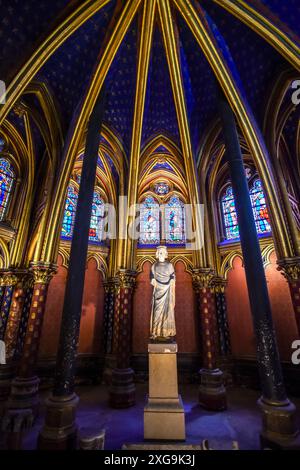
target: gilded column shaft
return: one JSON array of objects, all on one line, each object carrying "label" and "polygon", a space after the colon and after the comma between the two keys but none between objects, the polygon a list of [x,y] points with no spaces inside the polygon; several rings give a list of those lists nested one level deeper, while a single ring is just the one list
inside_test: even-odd
[{"label": "gilded column shaft", "polygon": [[19,328],[22,315],[25,298],[25,291],[23,281],[24,280],[16,277],[12,280],[15,284],[12,296],[11,302],[4,339],[6,347],[6,357],[8,361],[12,361],[14,359],[16,351]]},{"label": "gilded column shaft", "polygon": [[201,326],[202,350],[202,354],[203,368],[212,370],[216,368],[218,345],[216,325],[216,314],[214,290],[211,284],[214,274],[209,268],[205,269],[194,270],[193,277],[193,281],[194,287],[197,297]]},{"label": "gilded column shaft", "polygon": [[219,348],[219,352],[222,356],[226,356],[231,354],[231,348],[230,335],[227,316],[227,306],[225,292],[226,281],[222,279],[216,278],[214,281],[214,285],[216,308],[216,316],[218,328]]},{"label": "gilded column shaft", "polygon": [[7,325],[9,313],[10,308],[12,299],[14,285],[8,285],[6,286],[0,286],[3,291],[3,297],[1,305],[0,318],[0,340],[4,340],[5,333]]},{"label": "gilded column shaft", "polygon": [[46,265],[37,264],[32,266],[34,282],[32,296],[24,342],[22,356],[18,374],[18,376],[24,378],[34,376],[36,367],[39,346],[41,335],[46,302],[49,283],[55,271],[55,267]]}]

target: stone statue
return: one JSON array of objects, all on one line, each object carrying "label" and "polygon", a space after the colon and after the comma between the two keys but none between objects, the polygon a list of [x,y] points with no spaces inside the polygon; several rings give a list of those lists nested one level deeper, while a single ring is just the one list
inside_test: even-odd
[{"label": "stone statue", "polygon": [[152,340],[159,341],[172,341],[176,334],[174,309],[175,305],[175,273],[174,268],[171,262],[167,261],[168,254],[166,246],[158,246],[156,253],[156,257],[158,261],[154,263],[151,269],[151,284],[154,286],[152,298],[151,320],[150,327],[150,336]]}]

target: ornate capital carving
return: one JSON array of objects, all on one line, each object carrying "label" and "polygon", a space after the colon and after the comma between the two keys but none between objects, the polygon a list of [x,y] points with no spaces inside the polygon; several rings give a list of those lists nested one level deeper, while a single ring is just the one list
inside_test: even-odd
[{"label": "ornate capital carving", "polygon": [[14,286],[19,282],[23,281],[24,277],[28,274],[28,271],[24,270],[13,270],[13,269],[9,271],[1,271],[0,276],[0,285],[3,286]]},{"label": "ornate capital carving", "polygon": [[30,269],[32,273],[34,283],[47,284],[49,284],[53,276],[57,271],[57,267],[55,264],[49,263],[38,262],[36,263],[32,263]]},{"label": "ornate capital carving", "polygon": [[278,267],[277,269],[282,272],[282,274],[288,281],[289,282],[294,282],[300,280],[300,257],[295,257],[293,258],[287,258],[280,260],[277,261]]},{"label": "ornate capital carving", "polygon": [[117,273],[118,285],[119,288],[128,288],[132,289],[135,287],[136,277],[136,271],[135,271],[123,269]]},{"label": "ornate capital carving", "polygon": [[215,276],[212,281],[213,286],[216,293],[220,293],[224,294],[227,283],[227,280],[220,276]]},{"label": "ornate capital carving", "polygon": [[200,289],[205,288],[211,287],[213,279],[214,279],[214,272],[212,268],[200,268],[198,269],[194,269],[193,272],[192,276],[193,280],[193,284],[194,288],[196,291]]}]

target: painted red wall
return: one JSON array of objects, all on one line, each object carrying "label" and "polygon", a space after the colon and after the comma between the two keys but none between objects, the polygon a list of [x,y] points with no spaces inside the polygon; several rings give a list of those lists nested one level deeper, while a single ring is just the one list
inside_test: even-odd
[{"label": "painted red wall", "polygon": [[[226,291],[228,314],[228,318],[232,347],[233,355],[237,357],[250,356],[255,356],[255,343],[247,289],[244,269],[242,265],[242,260],[236,256],[233,262],[233,267],[228,274],[228,283]],[[288,286],[287,282],[277,269],[275,252],[272,252],[270,259],[271,264],[266,267],[266,276],[272,310],[273,317],[280,355],[282,360],[290,360],[291,351],[290,347],[293,340],[297,338],[297,329]]]},{"label": "painted red wall", "polygon": [[[185,271],[185,264],[179,261],[175,266],[176,278],[176,296],[175,317],[176,323],[178,348],[179,352],[189,353],[198,351],[198,326],[196,316],[195,303],[191,275]],[[143,264],[143,271],[138,275],[133,304],[133,353],[143,353],[147,352],[147,348],[149,335],[152,289],[150,282],[150,273],[151,265],[149,261]]]},{"label": "painted red wall", "polygon": [[[92,258],[88,263],[85,280],[82,315],[81,319],[79,345],[79,353],[98,353],[102,347],[103,329],[103,319],[104,291],[102,275],[97,269],[96,261]],[[62,266],[62,259],[60,255],[58,258],[58,271],[51,281],[47,298],[45,315],[39,353],[40,357],[46,357],[55,356],[58,345],[61,319],[67,273],[67,269]]]}]

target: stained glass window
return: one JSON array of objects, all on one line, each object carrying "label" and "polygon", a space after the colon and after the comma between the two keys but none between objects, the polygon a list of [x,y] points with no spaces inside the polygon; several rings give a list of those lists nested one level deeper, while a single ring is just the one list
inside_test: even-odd
[{"label": "stained glass window", "polygon": [[[271,232],[271,228],[262,185],[260,180],[256,179],[250,191],[250,195],[253,213],[255,221],[257,233],[260,234]],[[230,240],[239,238],[239,232],[236,209],[235,204],[232,187],[230,185],[226,190],[221,201],[223,217],[224,222],[226,239]]]},{"label": "stained glass window", "polygon": [[172,196],[169,201],[165,208],[165,225],[166,241],[167,243],[176,244],[185,243],[185,218],[184,205],[177,196]]},{"label": "stained glass window", "polygon": [[63,220],[61,236],[66,239],[71,239],[72,237],[74,226],[76,210],[77,203],[78,197],[78,192],[73,185],[69,185],[67,193],[67,196],[65,205],[64,216]]},{"label": "stained glass window", "polygon": [[139,240],[140,244],[158,244],[160,241],[160,225],[159,221],[160,209],[159,205],[152,196],[148,196],[140,206],[140,238]]},{"label": "stained glass window", "polygon": [[9,202],[13,185],[15,174],[11,165],[9,161],[1,157],[0,162],[0,219],[1,221],[5,219],[5,217]]},{"label": "stained glass window", "polygon": [[226,239],[229,240],[239,238],[239,230],[238,226],[236,209],[235,204],[232,187],[228,186],[222,198],[221,203],[225,229]]},{"label": "stained glass window", "polygon": [[257,233],[266,233],[271,232],[271,228],[270,224],[269,217],[266,205],[265,196],[263,190],[261,181],[258,179],[256,179],[250,191],[250,195],[254,217],[255,220]]},{"label": "stained glass window", "polygon": [[170,190],[170,188],[168,184],[164,182],[160,182],[155,184],[154,189],[155,193],[161,196],[168,194]]},{"label": "stained glass window", "polygon": [[92,211],[89,234],[89,240],[95,242],[101,242],[103,234],[104,214],[104,203],[98,192],[94,192]]}]

